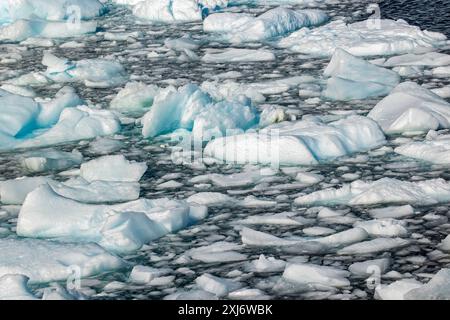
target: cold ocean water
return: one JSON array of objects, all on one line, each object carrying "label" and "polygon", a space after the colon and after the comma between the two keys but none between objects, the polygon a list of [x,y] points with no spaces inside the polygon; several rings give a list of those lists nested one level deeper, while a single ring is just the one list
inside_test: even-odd
[{"label": "cold ocean water", "polygon": [[[162,299],[174,293],[194,293],[210,299],[213,295],[205,293],[206,281],[195,280],[206,274],[230,280],[220,298],[309,299],[374,299],[375,284],[387,285],[406,278],[426,284],[439,270],[450,267],[449,252],[437,249],[450,230],[448,200],[434,203],[411,203],[412,211],[408,207],[389,209],[391,213],[406,210],[408,214],[391,215],[407,232],[378,238],[400,240],[391,248],[381,244],[381,249],[370,252],[358,251],[342,254],[338,249],[348,245],[332,249],[272,240],[272,244],[260,234],[251,234],[261,245],[243,244],[242,229],[247,228],[294,242],[305,237],[324,236],[352,229],[354,224],[375,219],[374,209],[410,204],[408,200],[397,203],[306,205],[293,202],[298,197],[329,188],[339,188],[356,180],[375,181],[384,178],[415,182],[439,178],[450,181],[449,164],[435,164],[403,156],[392,151],[398,146],[426,139],[427,132],[414,135],[387,135],[384,147],[365,152],[359,152],[311,166],[286,166],[275,174],[232,186],[206,181],[196,182],[195,177],[207,174],[231,175],[250,170],[244,165],[216,163],[176,163],[172,161],[174,141],[164,137],[143,138],[141,124],[130,116],[123,116],[121,132],[94,145],[95,138],[50,146],[60,151],[79,151],[83,156],[83,163],[107,154],[123,155],[129,160],[146,163],[148,168],[140,181],[140,198],[168,198],[182,200],[200,192],[215,192],[228,195],[232,200],[209,206],[207,217],[179,231],[148,242],[139,250],[119,255],[129,264],[117,270],[83,278],[75,291],[89,299]],[[106,14],[96,18],[98,24],[97,33],[57,41],[50,48],[7,41],[0,42],[0,79],[2,83],[21,75],[45,69],[41,62],[45,51],[51,50],[54,55],[76,61],[101,57],[112,58],[122,64],[132,80],[164,87],[172,83],[177,87],[190,83],[197,84],[214,80],[219,74],[234,75],[239,83],[252,83],[296,76],[309,76],[323,80],[323,72],[331,57],[310,56],[273,45],[279,38],[256,42],[247,42],[231,45],[202,30],[202,21],[172,24],[154,24],[138,21],[129,8],[108,3]],[[328,122],[353,114],[365,116],[383,97],[372,97],[349,101],[335,101],[315,96],[300,97],[298,85],[278,93],[266,94],[264,102],[255,106],[259,111],[272,105],[284,111],[286,118],[295,121],[305,115],[321,116]],[[421,28],[450,35],[450,1],[392,1],[380,1],[381,18],[403,19]],[[229,47],[270,50],[277,60],[263,62],[211,63],[185,59],[180,51],[166,49],[164,40],[179,38],[188,35],[202,45],[191,50],[199,57],[212,50],[220,51]],[[32,174],[24,168],[20,161],[31,149],[0,152],[1,181],[26,176],[47,176],[56,181],[65,181],[69,177],[56,170]],[[371,2],[346,0],[311,6],[324,10],[332,20],[343,19],[348,23],[363,21],[371,15],[366,9]],[[106,109],[124,84],[105,88],[91,88],[80,82],[68,83],[91,106]],[[284,263],[303,266],[315,265],[332,267],[334,271],[323,271],[325,279],[288,281]],[[0,207],[0,239],[15,239],[20,206],[5,204]],[[367,280],[369,276],[347,271],[352,264],[377,259],[389,264],[380,276]],[[401,80],[411,80],[430,89],[449,87],[450,77],[422,72]],[[163,270],[155,282],[135,283],[128,278],[134,264]],[[226,12],[261,14],[278,5],[245,4],[221,9]],[[37,97],[53,97],[64,84],[57,83],[33,87]],[[40,283],[29,283],[29,289],[40,298],[45,289],[57,286],[53,281]],[[306,184],[296,179],[297,173],[305,171],[320,176],[319,183]],[[104,32],[131,33],[136,31],[138,36],[120,40],[105,40]],[[226,250],[217,256],[213,250],[195,255],[195,250],[221,241],[217,250]],[[71,40],[83,43],[82,47],[65,48],[58,45]],[[371,235],[347,244],[361,243],[378,237]],[[248,195],[267,202],[252,204],[253,197],[242,202]],[[332,209],[335,215],[325,217],[324,207]],[[444,46],[435,51],[449,54],[449,47]],[[278,263],[263,262],[268,257],[274,257]],[[290,4],[289,8],[304,9],[302,5]],[[438,134],[446,134],[448,129],[441,129]],[[98,147],[108,142],[112,147]],[[366,59],[370,60],[382,57],[377,55]],[[3,267],[0,254],[0,272]],[[67,281],[59,281],[64,287]]]}]

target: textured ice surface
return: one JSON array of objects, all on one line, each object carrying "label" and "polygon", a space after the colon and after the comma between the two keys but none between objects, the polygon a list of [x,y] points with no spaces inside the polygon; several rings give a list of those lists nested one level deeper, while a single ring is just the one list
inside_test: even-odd
[{"label": "textured ice surface", "polygon": [[[150,241],[158,238],[168,233],[177,231],[195,222],[197,210],[202,208],[191,207],[185,202],[166,199],[160,199],[152,200],[144,199],[113,205],[97,205],[87,204],[64,197],[58,194],[58,188],[53,189],[52,185],[44,185],[29,194],[21,209],[17,226],[17,233],[22,236],[44,238],[60,238],[83,242],[92,241],[100,243],[104,247],[116,251],[123,252],[137,250]],[[72,193],[77,197],[77,191]]]},{"label": "textured ice surface", "polygon": [[103,59],[89,59],[73,62],[63,58],[59,58],[48,52],[44,54],[42,64],[47,67],[45,74],[48,78],[56,82],[83,82],[87,87],[101,88],[120,85],[126,81],[128,77],[126,72],[122,65],[115,61]]},{"label": "textured ice surface", "polygon": [[151,21],[169,23],[180,22],[201,21],[203,16],[208,14],[208,12],[220,9],[222,7],[226,7],[228,2],[227,0],[145,0],[138,3],[133,7],[133,14],[140,18]]},{"label": "textured ice surface", "polygon": [[444,45],[446,38],[444,34],[433,32],[423,31],[418,27],[410,25],[406,22],[401,20],[396,21],[383,19],[379,20],[367,20],[354,23],[348,24],[341,20],[333,21],[323,26],[310,30],[306,28],[300,30],[293,33],[289,36],[280,40],[278,44],[281,48],[286,48],[295,52],[317,56],[331,56],[337,47],[343,49],[354,55],[361,56],[366,56],[389,55],[414,52],[424,48],[435,48]]},{"label": "textured ice surface", "polygon": [[76,150],[69,152],[59,151],[55,149],[44,149],[37,151],[32,151],[24,155],[21,161],[23,168],[32,173],[40,172],[53,171],[58,171],[67,169],[81,164],[83,157],[81,153]]},{"label": "textured ice surface", "polygon": [[43,240],[29,239],[0,239],[0,276],[4,276],[10,274],[21,274],[26,276],[30,279],[30,283],[46,283],[52,281],[58,281],[65,280],[73,274],[75,268],[79,271],[81,276],[86,277],[105,272],[108,272],[126,267],[125,262],[117,257],[108,253],[98,245],[92,244],[83,244],[61,243]]},{"label": "textured ice surface", "polygon": [[296,11],[281,7],[277,7],[266,12],[256,17],[253,17],[247,14],[220,13],[211,15],[206,18],[204,22],[204,30],[208,32],[214,32],[219,34],[231,42],[238,42],[261,41],[280,36],[284,36],[300,28],[317,26],[328,21],[328,16],[325,12],[318,10],[304,10]]},{"label": "textured ice surface", "polygon": [[142,120],[143,124],[143,128],[142,132],[145,137],[154,137],[164,133],[168,133],[177,129],[186,129],[192,132],[194,138],[199,139],[217,136],[221,136],[233,129],[247,129],[253,126],[257,123],[258,119],[257,111],[250,105],[245,105],[238,102],[225,101],[215,102],[211,96],[195,85],[187,85],[177,89],[171,86],[160,91],[155,98],[152,107]]},{"label": "textured ice surface", "polygon": [[330,79],[327,80],[327,86],[323,93],[326,98],[337,100],[344,100],[363,99],[371,97],[387,95],[400,81],[398,74],[393,71],[379,67],[359,58],[353,56],[347,52],[341,49],[336,49],[329,64],[323,74]]},{"label": "textured ice surface", "polygon": [[450,104],[437,95],[413,82],[405,82],[400,84],[385,98],[378,103],[367,116],[378,122],[386,134],[425,132],[432,130],[447,128],[450,126]]},{"label": "textured ice surface", "polygon": [[80,168],[80,175],[87,181],[92,182],[97,180],[106,181],[131,182],[135,182],[139,181],[146,171],[148,166],[144,163],[139,163],[127,160],[123,155],[115,155],[111,156],[105,156],[83,163]]},{"label": "textured ice surface", "polygon": [[319,290],[322,288],[339,287],[344,287],[349,285],[350,283],[347,278],[349,277],[350,273],[346,271],[332,267],[309,264],[289,264],[284,271],[283,278],[289,281],[297,284],[301,284],[313,287]]},{"label": "textured ice surface", "polygon": [[25,276],[17,274],[11,274],[9,275],[7,274],[0,277],[0,300],[34,300],[38,299],[29,291],[27,284],[29,279]]},{"label": "textured ice surface", "polygon": [[117,95],[111,102],[110,108],[124,113],[141,114],[147,111],[147,109],[151,107],[154,99],[158,91],[158,87],[151,85],[146,85],[142,83],[136,82],[129,82]]},{"label": "textured ice surface", "polygon": [[104,12],[104,8],[101,2],[97,0],[7,0],[0,2],[0,24],[6,23],[20,19],[24,19],[37,18],[47,20],[67,20],[72,12],[68,10],[68,7],[73,6],[77,6],[79,9],[80,18],[87,19],[93,18],[98,16]]},{"label": "textured ice surface", "polygon": [[7,205],[16,204],[22,204],[28,194],[29,193],[41,185],[51,182],[51,179],[44,177],[24,177],[15,179],[12,180],[0,181],[0,202],[3,204],[9,204]]},{"label": "textured ice surface", "polygon": [[400,146],[395,148],[395,152],[402,155],[409,157],[414,158],[433,163],[440,164],[450,164],[450,135],[445,135],[433,137],[433,134],[428,134],[429,139],[422,141],[411,142]]},{"label": "textured ice surface", "polygon": [[206,155],[230,162],[241,163],[254,163],[269,164],[278,163],[282,165],[309,165],[327,161],[356,152],[368,150],[384,144],[384,136],[377,124],[367,118],[358,116],[354,116],[327,124],[315,119],[306,120],[295,122],[286,122],[272,125],[256,133],[249,133],[216,139],[208,144],[204,151]]},{"label": "textured ice surface", "polygon": [[208,63],[227,63],[248,62],[252,62],[271,61],[276,59],[275,55],[271,51],[265,50],[239,49],[232,48],[220,53],[208,53],[202,57],[202,61]]},{"label": "textured ice surface", "polygon": [[437,179],[414,182],[397,180],[390,178],[383,178],[376,181],[367,182],[359,180],[345,185],[341,188],[333,188],[317,191],[307,195],[301,196],[295,199],[295,203],[299,205],[314,205],[321,204],[330,205],[337,204],[360,205],[365,205],[389,203],[414,203],[420,205],[426,205],[449,201],[450,197],[450,185],[445,179]]},{"label": "textured ice surface", "polygon": [[35,37],[46,38],[52,39],[53,38],[67,38],[79,36],[85,34],[94,33],[97,29],[97,23],[94,21],[80,22],[78,27],[74,27],[66,22],[62,21],[25,20],[17,20],[11,24],[4,26],[0,26],[0,41],[14,41],[18,42]]}]

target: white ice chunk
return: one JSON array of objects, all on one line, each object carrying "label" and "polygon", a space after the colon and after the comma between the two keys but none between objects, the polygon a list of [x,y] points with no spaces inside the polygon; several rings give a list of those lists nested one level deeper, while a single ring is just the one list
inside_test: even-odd
[{"label": "white ice chunk", "polygon": [[414,208],[410,205],[405,205],[403,206],[393,206],[374,209],[369,210],[369,212],[370,216],[376,219],[380,219],[391,218],[395,219],[402,218],[410,216],[414,214]]},{"label": "white ice chunk", "polygon": [[24,177],[5,181],[0,181],[0,200],[2,204],[9,204],[7,205],[16,204],[22,204],[28,194],[40,186],[52,181],[50,178],[44,177]]},{"label": "white ice chunk", "polygon": [[431,137],[427,140],[421,141],[416,141],[405,144],[395,148],[395,152],[402,155],[413,158],[437,164],[450,164],[450,135],[441,135],[443,136]]},{"label": "white ice chunk", "polygon": [[129,279],[130,282],[138,284],[145,284],[150,282],[156,278],[163,276],[169,273],[170,273],[170,269],[161,269],[140,265],[136,265],[138,266],[134,266],[130,274]]},{"label": "white ice chunk", "polygon": [[391,261],[389,258],[380,258],[382,259],[368,260],[354,263],[349,266],[349,270],[353,275],[366,278],[370,276],[378,276],[384,274],[388,269],[390,265]]},{"label": "white ice chunk", "polygon": [[443,66],[450,65],[450,55],[442,53],[434,52],[430,52],[423,54],[415,54],[409,53],[404,55],[396,56],[389,58],[383,65],[388,67],[401,66]]},{"label": "white ice chunk", "polygon": [[231,197],[225,194],[216,192],[201,192],[193,195],[187,198],[186,200],[188,203],[192,203],[202,205],[211,206],[228,205],[234,203],[234,199]]},{"label": "white ice chunk", "polygon": [[317,191],[307,195],[301,196],[295,199],[295,203],[299,205],[318,205],[322,204],[326,205],[335,204],[362,205],[367,205],[389,203],[416,203],[420,205],[435,204],[450,200],[450,184],[446,181],[442,179],[435,179],[415,182],[403,181],[390,178],[383,178],[379,180],[367,182],[360,180],[355,181],[338,189],[333,188]]},{"label": "white ice chunk", "polygon": [[257,260],[254,260],[249,263],[249,271],[252,271],[260,273],[264,273],[279,272],[284,270],[286,265],[286,262],[282,260],[277,259],[273,257],[268,257],[266,258],[262,253]]},{"label": "white ice chunk", "polygon": [[[185,202],[166,199],[157,199],[153,200],[143,199],[116,205],[98,205],[86,204],[60,196],[48,185],[44,185],[28,195],[25,202],[20,211],[17,226],[17,232],[20,236],[70,239],[81,242],[94,241],[111,250],[121,252],[127,252],[137,250],[143,245],[168,233],[177,231],[195,222],[198,215],[191,214],[191,207]],[[199,209],[194,207],[194,211]]]},{"label": "white ice chunk", "polygon": [[436,273],[429,282],[422,286],[411,290],[405,293],[404,297],[408,300],[450,300],[450,290],[449,286],[450,278],[450,269],[445,268]]},{"label": "white ice chunk", "polygon": [[375,65],[356,57],[341,49],[336,49],[329,64],[325,70],[324,75],[330,77],[327,81],[327,86],[323,93],[326,98],[337,100],[343,100],[364,99],[370,97],[382,96],[387,94],[399,83],[400,79],[399,75],[395,72]]},{"label": "white ice chunk", "polygon": [[136,82],[129,82],[116,96],[111,102],[110,108],[125,113],[140,114],[146,111],[150,108],[153,103],[154,98],[158,91],[158,87],[154,85],[147,85],[142,83]]},{"label": "white ice chunk", "polygon": [[280,36],[286,35],[294,31],[304,27],[313,27],[324,23],[328,21],[328,16],[324,11],[318,10],[302,10],[296,11],[282,7],[277,7],[266,12],[256,17],[252,17],[246,14],[235,14],[225,13],[213,14],[206,18],[204,24],[204,30],[208,32],[213,32],[222,33],[225,39],[234,42],[238,42],[261,41]]},{"label": "white ice chunk", "polygon": [[94,159],[81,165],[80,170],[80,174],[85,180],[90,182],[98,180],[106,181],[135,182],[139,181],[147,170],[147,164],[127,160],[123,155],[109,155]]},{"label": "white ice chunk", "polygon": [[367,118],[359,116],[352,116],[345,119],[326,124],[318,120],[313,119],[294,122],[285,122],[269,126],[258,133],[249,133],[219,138],[209,142],[204,151],[205,155],[229,162],[242,163],[252,163],[290,165],[311,165],[332,160],[336,158],[356,152],[365,151],[383,145],[385,141],[384,135],[379,128],[377,124]]},{"label": "white ice chunk", "polygon": [[17,274],[7,274],[0,277],[0,300],[35,300],[37,299],[30,291],[27,285],[29,278],[23,275]]},{"label": "white ice chunk", "polygon": [[373,237],[403,237],[407,236],[408,232],[404,225],[406,225],[403,221],[387,218],[383,219],[375,219],[373,220],[356,222],[354,225],[356,227],[361,228],[367,231],[367,233]]},{"label": "white ice chunk", "polygon": [[215,295],[218,297],[223,297],[227,295],[232,291],[239,289],[242,285],[240,283],[230,280],[231,279],[220,278],[207,273],[205,273],[199,277],[195,280],[196,284],[202,289]]},{"label": "white ice chunk", "polygon": [[394,282],[388,285],[381,285],[376,287],[375,294],[375,298],[381,300],[405,300],[404,298],[405,294],[409,292],[414,289],[422,287],[422,283],[416,280],[412,279],[403,279]]},{"label": "white ice chunk", "polygon": [[123,66],[119,63],[115,61],[103,59],[86,59],[74,62],[64,59],[59,58],[48,52],[45,52],[42,62],[43,65],[48,66],[44,75],[56,82],[66,83],[67,82],[83,82],[87,87],[100,88],[105,88],[119,85],[125,82],[129,78]]},{"label": "white ice chunk", "polygon": [[61,281],[65,280],[76,272],[80,272],[80,276],[87,277],[102,273],[107,272],[126,267],[125,262],[115,256],[110,254],[96,244],[84,244],[62,243],[45,240],[29,239],[13,239],[0,239],[0,276],[11,274],[21,274],[26,276],[30,279],[30,283],[46,283],[52,281]]},{"label": "white ice chunk", "polygon": [[424,132],[431,130],[441,129],[450,127],[450,104],[437,95],[413,82],[405,82],[400,84],[386,97],[377,104],[368,115],[368,117],[378,122],[378,123],[386,134],[390,134]]},{"label": "white ice chunk", "polygon": [[338,288],[342,287],[346,287],[350,285],[348,278],[350,273],[347,271],[332,267],[309,264],[288,264],[285,270],[282,277],[288,281],[293,283],[306,285],[313,288],[334,287]]},{"label": "white ice chunk", "polygon": [[377,238],[372,240],[362,242],[350,245],[339,250],[337,254],[346,255],[350,255],[371,254],[379,252],[391,251],[391,250],[403,247],[411,243],[407,240],[399,238]]},{"label": "white ice chunk", "polygon": [[222,52],[218,53],[207,53],[202,57],[202,61],[208,63],[226,63],[249,62],[254,62],[271,61],[276,59],[274,53],[268,50],[260,49],[247,49],[229,48]]},{"label": "white ice chunk", "polygon": [[[280,40],[278,45],[283,48],[287,48],[295,52],[317,56],[331,56],[337,47],[345,50],[353,55],[360,56],[368,56],[389,55],[416,52],[425,48],[430,49],[444,45],[447,39],[445,35],[439,33],[427,31],[423,31],[418,27],[410,25],[402,19],[397,21],[381,19],[382,20],[375,20],[371,19],[350,24],[346,24],[343,20],[337,20],[320,27],[313,29],[303,28]],[[379,27],[373,24],[379,22]]]},{"label": "white ice chunk", "polygon": [[21,160],[21,164],[27,171],[32,173],[48,171],[56,171],[68,169],[75,166],[81,164],[83,157],[81,153],[76,150],[69,152],[60,151],[55,149],[45,149],[47,150],[42,150],[30,152],[25,154]]},{"label": "white ice chunk", "polygon": [[169,87],[160,91],[155,98],[152,108],[142,119],[143,127],[142,134],[146,137],[154,137],[164,133],[168,133],[180,128],[191,131],[195,139],[207,139],[213,136],[221,136],[236,129],[240,129],[245,130],[257,124],[258,118],[256,110],[250,105],[245,105],[238,102],[233,102],[223,101],[215,103],[209,94],[205,93],[198,86],[190,84],[179,88]]}]

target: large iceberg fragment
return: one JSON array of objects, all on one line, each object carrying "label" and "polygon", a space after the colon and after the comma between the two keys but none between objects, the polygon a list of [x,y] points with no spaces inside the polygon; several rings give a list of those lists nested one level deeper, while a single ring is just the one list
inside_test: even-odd
[{"label": "large iceberg fragment", "polygon": [[400,84],[386,97],[375,106],[367,116],[376,121],[381,127],[386,134],[413,133],[421,133],[430,130],[442,129],[450,127],[450,104],[429,90],[413,82],[405,82]]},{"label": "large iceberg fragment", "polygon": [[60,281],[65,280],[75,274],[79,274],[82,278],[126,267],[126,263],[119,258],[109,253],[96,244],[84,244],[62,243],[50,241],[34,239],[0,239],[0,277],[10,274],[20,274],[29,278],[31,283],[47,283],[51,281]]},{"label": "large iceberg fragment", "polygon": [[6,23],[21,19],[37,18],[47,20],[67,20],[75,14],[81,19],[89,19],[94,18],[104,13],[105,9],[102,3],[97,0],[5,0],[0,2],[0,25]]},{"label": "large iceberg fragment", "polygon": [[143,125],[142,134],[146,137],[154,137],[161,134],[171,132],[177,129],[186,129],[192,132],[194,137],[197,139],[207,138],[213,136],[222,136],[226,134],[227,130],[237,129],[241,129],[245,130],[257,124],[258,120],[258,116],[255,109],[250,105],[245,105],[238,102],[223,101],[215,103],[209,94],[205,93],[197,85],[187,85],[177,89],[172,86],[162,90],[156,97],[150,111],[144,117],[142,121]]},{"label": "large iceberg fragment", "polygon": [[[315,29],[310,29],[304,28],[277,42],[280,47],[287,48],[295,52],[317,56],[331,56],[334,52],[336,48],[341,48],[356,56],[366,56],[389,55],[416,52],[425,48],[430,49],[445,45],[447,37],[440,33],[426,31],[422,31],[419,27],[413,26],[402,20],[395,21],[382,19],[378,20],[369,19],[364,21],[348,24],[341,20],[337,20]],[[380,25],[373,25],[378,22]]]},{"label": "large iceberg fragment", "polygon": [[399,83],[400,79],[399,75],[395,72],[372,64],[362,59],[356,57],[341,49],[336,50],[329,64],[323,74],[328,77],[326,89],[323,92],[323,96],[330,99],[337,100],[342,100],[365,99],[365,98],[386,95]]},{"label": "large iceberg fragment", "polygon": [[82,203],[59,195],[57,188],[53,189],[51,185],[44,185],[30,193],[27,197],[20,211],[17,226],[17,235],[29,237],[68,239],[79,242],[96,242],[108,249],[118,252],[127,252],[137,250],[150,241],[158,238],[168,233],[177,231],[197,221],[197,217],[205,217],[198,212],[205,211],[204,207],[197,205],[189,205],[185,202],[166,199],[158,199],[152,200],[144,199],[113,205],[96,205]]},{"label": "large iceberg fragment", "polygon": [[328,15],[324,12],[320,10],[304,10],[296,11],[281,7],[277,7],[266,12],[256,17],[252,17],[247,14],[225,13],[221,13],[213,14],[207,17],[204,22],[204,31],[211,32],[224,33],[224,38],[233,42],[239,42],[260,41],[288,34],[303,27],[313,27],[325,23],[328,19]]},{"label": "large iceberg fragment", "polygon": [[450,183],[442,179],[436,179],[414,182],[405,181],[389,178],[383,178],[379,180],[367,182],[358,180],[346,185],[338,189],[333,188],[317,191],[307,195],[301,196],[295,199],[295,203],[301,205],[335,205],[339,204],[354,205],[368,205],[388,203],[415,203],[419,205],[427,205],[450,201]]},{"label": "large iceberg fragment", "polygon": [[143,1],[136,3],[133,9],[133,14],[139,18],[155,22],[171,23],[180,22],[184,22],[201,21],[203,17],[207,15],[209,12],[217,10],[228,5],[228,0],[143,0]]},{"label": "large iceberg fragment", "polygon": [[0,26],[0,41],[12,41],[17,42],[32,38],[65,38],[79,36],[84,34],[93,33],[97,30],[97,23],[93,21],[84,22],[86,21],[79,22],[76,27],[63,21],[26,20],[18,20],[6,26]]},{"label": "large iceberg fragment", "polygon": [[268,126],[257,133],[253,132],[232,136],[219,138],[209,142],[205,149],[204,154],[227,162],[244,163],[278,164],[283,165],[310,165],[328,161],[352,153],[364,151],[383,145],[385,141],[384,135],[376,123],[367,118],[359,116],[353,116],[327,124],[315,118],[294,122],[285,122]]},{"label": "large iceberg fragment", "polygon": [[48,130],[39,135],[25,139],[18,139],[14,148],[28,148],[41,146],[47,146],[67,142],[94,138],[100,136],[112,135],[120,130],[120,123],[116,115],[107,110],[100,110],[92,109],[86,106],[80,106],[80,107],[64,109],[57,123]]},{"label": "large iceberg fragment", "polygon": [[22,167],[31,173],[41,172],[48,171],[53,171],[64,170],[81,164],[83,157],[81,153],[76,150],[69,152],[59,151],[55,149],[45,149],[43,150],[33,151],[25,154],[21,160]]},{"label": "large iceberg fragment", "polygon": [[13,180],[0,181],[0,201],[2,204],[13,205],[22,204],[29,193],[41,185],[51,182],[51,179],[46,177],[21,177],[23,178],[11,179]]}]

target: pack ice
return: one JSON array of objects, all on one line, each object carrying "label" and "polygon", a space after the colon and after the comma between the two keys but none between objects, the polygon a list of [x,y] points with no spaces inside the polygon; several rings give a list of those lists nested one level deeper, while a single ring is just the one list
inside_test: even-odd
[{"label": "pack ice", "polygon": [[0,277],[11,274],[16,274],[23,275],[29,278],[31,283],[47,283],[51,281],[58,281],[65,280],[73,274],[75,268],[80,271],[81,276],[86,277],[123,268],[127,266],[125,262],[119,258],[109,253],[96,244],[82,244],[64,243],[34,239],[17,239],[9,238],[7,239],[0,239]]},{"label": "pack ice", "polygon": [[142,120],[143,126],[142,133],[144,137],[154,137],[165,133],[169,133],[177,129],[185,129],[191,131],[194,137],[198,139],[225,135],[227,130],[240,129],[247,129],[257,124],[259,119],[256,110],[252,107],[250,102],[246,100],[246,104],[236,101],[225,101],[215,102],[211,96],[202,90],[196,85],[190,84],[177,89],[172,86],[161,90],[156,96],[149,112],[145,114]]},{"label": "pack ice", "polygon": [[220,34],[226,40],[239,43],[242,42],[261,41],[280,36],[284,36],[294,31],[304,27],[311,27],[320,25],[328,21],[328,15],[324,12],[320,10],[302,10],[296,11],[281,7],[277,7],[266,12],[256,17],[247,14],[237,13],[218,13],[209,15],[204,21],[203,26],[204,31]]},{"label": "pack ice", "polygon": [[312,165],[332,160],[342,156],[357,152],[365,151],[382,145],[386,142],[384,135],[376,123],[367,118],[360,116],[351,116],[347,118],[329,123],[325,123],[318,119],[312,118],[294,122],[286,122],[271,125],[257,132],[249,132],[238,135],[218,138],[208,143],[204,151],[205,155],[229,162],[238,163],[251,163],[270,164],[277,163],[281,165]]},{"label": "pack ice", "polygon": [[358,180],[337,189],[333,188],[321,190],[296,198],[295,203],[299,205],[336,205],[340,204],[351,205],[369,205],[391,203],[406,203],[422,205],[429,205],[449,201],[450,199],[450,184],[446,181],[442,179],[436,179],[413,182],[405,181],[389,178],[383,178],[379,180],[367,182],[366,181]]},{"label": "pack ice", "polygon": [[383,96],[388,94],[400,81],[400,76],[395,72],[372,64],[362,59],[356,57],[341,49],[336,49],[330,62],[324,72],[324,76],[328,77],[326,85],[326,89],[322,93],[324,97],[335,100],[343,100],[364,99],[370,97]]},{"label": "pack ice", "polygon": [[404,82],[395,87],[390,94],[378,103],[369,113],[368,117],[376,121],[381,127],[386,134],[417,133],[422,133],[431,130],[450,128],[450,104],[440,97],[429,90],[413,82]]},{"label": "pack ice", "polygon": [[389,55],[418,52],[424,49],[432,49],[445,45],[446,40],[446,36],[440,33],[432,32],[426,30],[422,31],[419,27],[409,25],[405,20],[388,20],[384,19],[378,20],[370,19],[364,21],[348,24],[341,20],[333,21],[323,26],[313,29],[303,28],[282,39],[278,42],[278,46],[288,49],[295,52],[316,56],[331,56],[334,52],[336,48],[341,48],[353,55],[360,56],[370,56]]}]

